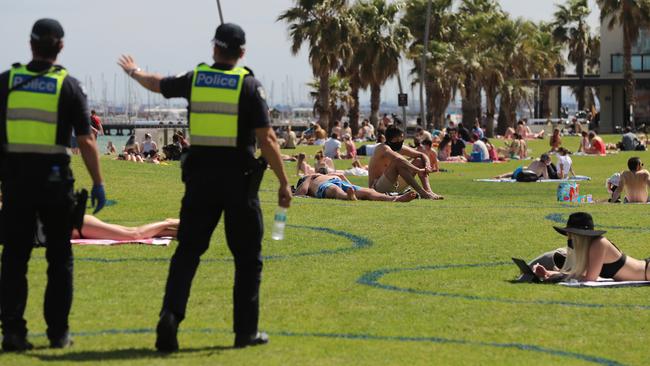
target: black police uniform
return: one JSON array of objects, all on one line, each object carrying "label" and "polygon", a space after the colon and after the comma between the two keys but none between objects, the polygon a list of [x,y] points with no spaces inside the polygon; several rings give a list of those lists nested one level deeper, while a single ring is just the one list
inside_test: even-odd
[{"label": "black police uniform", "polygon": [[[259,290],[262,268],[261,244],[263,233],[263,225],[257,189],[254,185],[250,172],[255,169],[255,128],[270,127],[268,110],[263,89],[251,72],[244,80],[239,103],[237,148],[223,147],[190,146],[182,165],[183,180],[186,188],[182,203],[178,236],[179,244],[171,261],[162,310],[172,312],[179,321],[184,318],[192,281],[200,261],[200,256],[208,249],[210,238],[223,212],[225,217],[225,228],[227,243],[235,261],[234,306],[234,333],[239,334],[253,334],[257,332],[259,313]],[[161,81],[161,93],[167,98],[180,97],[190,99],[194,71],[175,77],[166,78]],[[232,65],[216,64],[212,68],[223,70],[233,69]]]},{"label": "black police uniform", "polygon": [[[2,182],[2,216],[5,241],[1,259],[0,282],[0,318],[4,335],[23,337],[27,334],[26,322],[23,317],[27,298],[27,264],[32,251],[36,228],[37,214],[43,224],[48,241],[46,252],[48,281],[45,294],[44,313],[48,327],[47,334],[51,341],[66,336],[73,292],[73,256],[70,243],[72,227],[71,214],[74,206],[73,185],[74,180],[69,166],[70,158],[67,154],[53,155],[26,153],[8,153],[3,151],[0,156],[0,178]],[[77,136],[90,134],[90,116],[85,93],[77,80],[69,76],[63,80],[58,109],[56,144],[69,147],[72,129]],[[9,71],[0,74],[0,145],[7,146],[6,118],[9,83]],[[49,69],[53,64],[40,61],[33,61],[27,65],[29,70],[37,73]]]}]

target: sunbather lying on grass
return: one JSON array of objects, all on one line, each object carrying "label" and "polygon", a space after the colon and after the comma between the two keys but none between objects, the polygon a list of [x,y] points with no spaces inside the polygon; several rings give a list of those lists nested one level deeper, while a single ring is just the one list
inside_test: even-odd
[{"label": "sunbather lying on grass", "polygon": [[504,179],[508,178],[517,179],[518,175],[522,173],[525,170],[532,171],[540,178],[545,179],[549,179],[548,167],[551,163],[550,157],[546,154],[542,154],[539,159],[534,160],[528,167],[520,167],[516,169],[513,173],[508,173],[496,176],[495,179]]},{"label": "sunbather lying on grass", "polygon": [[650,259],[640,260],[627,256],[615,245],[602,235],[607,231],[594,230],[593,220],[590,214],[582,212],[571,214],[565,227],[554,227],[559,233],[568,237],[568,248],[566,261],[561,271],[548,270],[541,265],[535,265],[533,269],[537,276],[545,280],[561,273],[568,274],[569,278],[585,281],[596,281],[598,277],[611,278],[617,281],[648,281],[648,267]]},{"label": "sunbather lying on grass", "polygon": [[98,239],[121,240],[136,240],[147,239],[155,237],[176,237],[179,224],[179,219],[167,219],[163,221],[147,224],[136,227],[130,227],[114,224],[106,223],[95,217],[90,215],[85,215],[84,218],[81,233],[77,229],[73,229],[72,235],[72,239]]},{"label": "sunbather lying on grass", "polygon": [[343,200],[363,200],[380,201],[407,202],[411,201],[417,197],[416,192],[410,192],[397,196],[389,196],[378,192],[373,189],[360,187],[352,184],[343,174],[312,174],[299,179],[296,188],[295,195],[305,195],[317,198],[329,198]]}]

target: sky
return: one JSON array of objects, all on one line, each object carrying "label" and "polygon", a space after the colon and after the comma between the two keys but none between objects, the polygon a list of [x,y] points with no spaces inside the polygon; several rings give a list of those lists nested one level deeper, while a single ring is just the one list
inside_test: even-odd
[{"label": "sky", "polygon": [[[71,73],[84,83],[89,94],[94,100],[114,99],[122,103],[140,87],[130,84],[115,62],[122,53],[132,54],[142,68],[165,75],[173,75],[193,69],[200,62],[211,62],[211,40],[218,22],[216,0],[114,0],[108,1],[86,0],[24,0],[7,2],[0,14],[0,44],[4,45],[0,57],[0,69],[7,69],[15,62],[28,62],[31,56],[28,43],[32,25],[37,19],[45,17],[54,18],[61,22],[65,31],[65,47],[58,61]],[[221,0],[225,21],[241,24],[247,34],[247,53],[242,63],[252,69],[265,87],[272,104],[308,102],[306,83],[313,78],[305,49],[295,56],[291,54],[286,24],[276,22],[277,16],[286,9],[294,5],[295,0]],[[523,17],[537,21],[552,19],[556,0],[500,0],[501,6],[514,17]],[[392,79],[385,87],[381,97],[388,102],[395,102],[397,97],[397,83]],[[599,28],[598,8],[594,0],[589,0],[593,12],[589,22],[594,32]],[[401,64],[401,74],[407,80],[407,71],[413,66],[408,60]],[[155,101],[152,95],[138,92],[140,102]],[[410,81],[404,80],[405,85],[410,85]]]}]

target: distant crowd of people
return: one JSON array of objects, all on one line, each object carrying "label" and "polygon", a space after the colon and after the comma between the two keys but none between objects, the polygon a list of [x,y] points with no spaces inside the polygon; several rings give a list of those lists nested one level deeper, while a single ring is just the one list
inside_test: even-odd
[{"label": "distant crowd of people", "polygon": [[[503,146],[497,147],[487,137],[478,117],[471,129],[454,122],[448,114],[443,130],[425,129],[418,125],[412,137],[412,143],[405,144],[405,132],[387,115],[380,119],[376,129],[367,119],[362,122],[358,132],[354,135],[348,122],[335,122],[329,132],[314,122],[298,138],[289,125],[280,133],[282,137],[280,141],[284,148],[294,148],[299,144],[309,144],[323,147],[315,156],[314,164],[310,166],[304,153],[296,155],[298,174],[302,177],[295,189],[301,194],[322,198],[410,201],[412,197],[403,193],[413,192],[419,197],[433,199],[444,198],[433,192],[428,177],[430,173],[440,171],[440,162],[455,163],[480,162],[501,162],[511,160],[531,160],[527,165],[494,177],[500,179],[518,179],[528,174],[531,180],[544,179],[568,179],[576,176],[571,151],[563,145],[563,134],[582,136],[574,154],[591,155],[604,155],[611,150],[645,150],[645,143],[627,127],[620,143],[608,144],[594,131],[588,131],[576,120],[566,128],[558,125],[549,136],[549,149],[534,159],[530,157],[529,140],[546,138],[545,130],[536,133],[531,131],[526,119],[519,120],[515,127],[507,129],[505,135],[496,137]],[[368,176],[368,188],[362,188],[351,184],[345,176]],[[334,162],[339,159],[352,159],[352,167],[345,170],[336,170]],[[627,173],[625,183],[612,186],[612,195],[617,188],[636,189]],[[369,166],[364,166],[358,161],[358,156],[370,156]],[[638,200],[637,194],[631,193],[632,202]],[[356,142],[369,142],[357,147]]]},{"label": "distant crowd of people", "polygon": [[187,148],[189,144],[182,131],[176,131],[172,136],[172,143],[165,146],[160,149],[158,145],[153,139],[151,134],[147,133],[144,136],[144,140],[138,143],[135,135],[130,135],[123,148],[119,151],[112,141],[108,140],[106,148],[106,155],[116,155],[116,160],[131,161],[141,163],[147,162],[159,165],[161,161],[170,160],[180,160],[182,151]]}]

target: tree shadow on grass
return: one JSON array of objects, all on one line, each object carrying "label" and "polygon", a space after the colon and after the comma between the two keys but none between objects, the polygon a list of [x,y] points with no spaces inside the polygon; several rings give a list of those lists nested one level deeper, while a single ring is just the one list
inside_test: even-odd
[{"label": "tree shadow on grass", "polygon": [[45,362],[58,362],[62,361],[73,362],[104,361],[114,361],[138,359],[154,359],[177,358],[181,357],[185,354],[198,353],[219,354],[226,351],[235,349],[231,346],[210,346],[212,347],[194,348],[181,348],[178,352],[172,353],[161,353],[149,348],[131,348],[101,351],[90,351],[68,352],[59,355],[45,354],[31,354],[31,356]]}]

